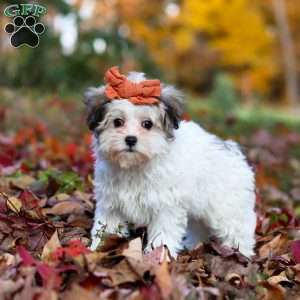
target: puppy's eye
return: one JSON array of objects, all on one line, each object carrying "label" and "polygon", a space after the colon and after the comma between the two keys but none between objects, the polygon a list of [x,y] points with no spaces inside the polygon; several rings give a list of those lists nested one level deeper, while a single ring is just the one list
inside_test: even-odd
[{"label": "puppy's eye", "polygon": [[117,118],[112,122],[114,122],[114,126],[115,128],[120,127],[122,127],[124,124],[124,120],[120,119],[121,118]]},{"label": "puppy's eye", "polygon": [[142,122],[142,127],[149,130],[153,127],[153,125],[152,121],[148,120],[146,120]]}]

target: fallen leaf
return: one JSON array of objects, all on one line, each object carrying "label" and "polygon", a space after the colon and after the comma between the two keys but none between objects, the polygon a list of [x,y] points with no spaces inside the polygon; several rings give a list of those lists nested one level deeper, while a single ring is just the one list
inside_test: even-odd
[{"label": "fallen leaf", "polygon": [[263,258],[267,257],[271,255],[280,255],[280,253],[282,250],[282,248],[286,247],[288,241],[287,237],[281,234],[278,234],[269,242],[260,247],[259,252],[259,256]]},{"label": "fallen leaf", "polygon": [[169,297],[173,289],[171,276],[168,267],[168,251],[165,251],[164,254],[163,260],[161,264],[155,268],[155,280],[159,287],[161,291],[163,298],[165,299]]},{"label": "fallen leaf", "polygon": [[22,260],[23,264],[26,266],[31,266],[35,264],[35,261],[31,254],[22,246],[19,246],[17,249],[17,251],[19,255]]},{"label": "fallen leaf", "polygon": [[232,257],[230,258],[224,259],[220,256],[206,255],[206,268],[210,273],[219,278],[222,279],[228,275],[229,274],[238,274],[242,279],[242,276],[246,276],[252,271],[251,267],[252,267],[250,263],[246,266],[238,261]]},{"label": "fallen leaf", "polygon": [[272,276],[267,279],[268,283],[269,283],[274,286],[275,285],[277,285],[283,282],[286,283],[291,283],[291,281],[283,274],[279,274],[281,275]]},{"label": "fallen leaf", "polygon": [[74,196],[78,199],[84,201],[87,206],[91,209],[95,208],[94,207],[94,202],[91,200],[92,196],[91,194],[82,192],[78,190],[77,189],[74,193]]},{"label": "fallen leaf", "polygon": [[111,279],[107,281],[106,282],[109,286],[114,287],[127,283],[134,283],[141,280],[141,279],[138,273],[133,270],[131,266],[126,259],[124,259],[120,261],[120,262],[109,269],[105,268],[102,269],[103,272],[107,272],[108,276]]},{"label": "fallen leaf", "polygon": [[43,263],[37,263],[36,268],[36,269],[38,273],[41,277],[43,281],[43,286],[49,288],[59,288],[60,285],[62,280],[57,270],[53,267],[47,264]]},{"label": "fallen leaf", "polygon": [[19,199],[15,197],[9,197],[7,201],[7,205],[10,210],[18,214],[19,213],[20,213],[22,206],[22,201]]},{"label": "fallen leaf", "polygon": [[265,293],[263,298],[261,299],[266,300],[283,300],[285,299],[284,294],[284,289],[278,285],[275,285],[271,284],[267,281],[262,281],[264,282],[260,282],[260,286],[261,284],[265,289]]},{"label": "fallen leaf", "polygon": [[61,202],[66,201],[70,199],[70,195],[69,195],[65,193],[60,193],[48,199],[48,204],[51,206],[53,206],[58,203],[56,202]]},{"label": "fallen leaf", "polygon": [[36,180],[32,177],[28,175],[24,174],[22,174],[22,176],[10,179],[11,184],[15,187],[23,190],[29,188],[31,184],[33,184],[35,181]]},{"label": "fallen leaf", "polygon": [[49,214],[56,215],[61,215],[78,214],[83,213],[85,209],[83,205],[78,201],[71,201],[65,200],[67,201],[62,201],[56,204],[51,208],[45,208],[42,210],[44,214],[49,215]]},{"label": "fallen leaf", "polygon": [[296,240],[291,243],[291,251],[294,259],[296,263],[300,263],[300,240]]},{"label": "fallen leaf", "polygon": [[125,248],[128,242],[126,238],[116,234],[109,234],[105,239],[103,243],[98,247],[98,251],[102,252],[106,252],[122,248],[124,247]]},{"label": "fallen leaf", "polygon": [[57,247],[55,251],[51,253],[52,258],[55,259],[59,259],[65,256],[75,257],[84,254],[89,254],[91,251],[83,245],[81,241],[79,240],[72,240],[74,241],[70,241],[68,246],[64,247]]},{"label": "fallen leaf", "polygon": [[47,262],[51,260],[51,254],[57,250],[57,249],[61,247],[60,241],[59,240],[57,231],[55,231],[51,238],[49,240],[45,245],[42,252],[41,258],[43,261],[47,261]]},{"label": "fallen leaf", "polygon": [[137,238],[135,239],[130,241],[128,245],[128,248],[123,250],[122,255],[126,256],[127,257],[132,258],[138,261],[142,261],[143,259],[142,246],[142,242],[141,238]]},{"label": "fallen leaf", "polygon": [[232,285],[237,286],[241,286],[243,281],[241,276],[239,274],[235,273],[227,273],[225,277],[225,281],[227,281],[231,283]]}]

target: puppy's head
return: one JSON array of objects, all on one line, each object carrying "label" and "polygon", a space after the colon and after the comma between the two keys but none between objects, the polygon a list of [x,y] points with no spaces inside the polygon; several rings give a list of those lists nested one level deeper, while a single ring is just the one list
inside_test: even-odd
[{"label": "puppy's head", "polygon": [[[172,86],[166,85],[162,85],[162,89],[159,104],[147,105],[135,105],[126,99],[119,99],[111,101],[105,97],[105,85],[98,88],[90,88],[86,91],[84,101],[86,105],[87,113],[87,122],[88,126],[94,133],[96,141],[96,151],[101,153],[107,160],[118,165],[122,168],[129,168],[138,166],[149,161],[153,158],[162,154],[167,153],[170,143],[174,137],[174,130],[178,129],[184,105],[182,94]],[[144,80],[145,78],[143,73],[129,73],[128,79],[137,83]]]}]

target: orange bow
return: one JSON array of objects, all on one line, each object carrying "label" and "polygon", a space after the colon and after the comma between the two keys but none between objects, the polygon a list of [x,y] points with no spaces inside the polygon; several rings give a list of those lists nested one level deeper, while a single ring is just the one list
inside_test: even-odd
[{"label": "orange bow", "polygon": [[161,86],[159,80],[146,80],[139,83],[135,83],[128,80],[125,76],[120,73],[118,67],[114,66],[107,70],[105,74],[105,80],[107,84],[105,89],[105,93],[106,97],[110,100],[117,99],[125,99],[129,100],[132,104],[157,104],[159,101],[158,97],[161,95]]}]

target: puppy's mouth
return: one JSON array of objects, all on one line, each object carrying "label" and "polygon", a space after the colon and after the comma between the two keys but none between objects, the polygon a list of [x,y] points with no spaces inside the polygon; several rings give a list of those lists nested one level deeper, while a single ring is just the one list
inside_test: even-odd
[{"label": "puppy's mouth", "polygon": [[106,154],[109,154],[105,157],[112,162],[117,162],[118,164],[121,168],[127,169],[141,165],[148,161],[149,161],[150,157],[139,151],[134,147],[128,147],[121,149],[118,151],[112,151]]}]

